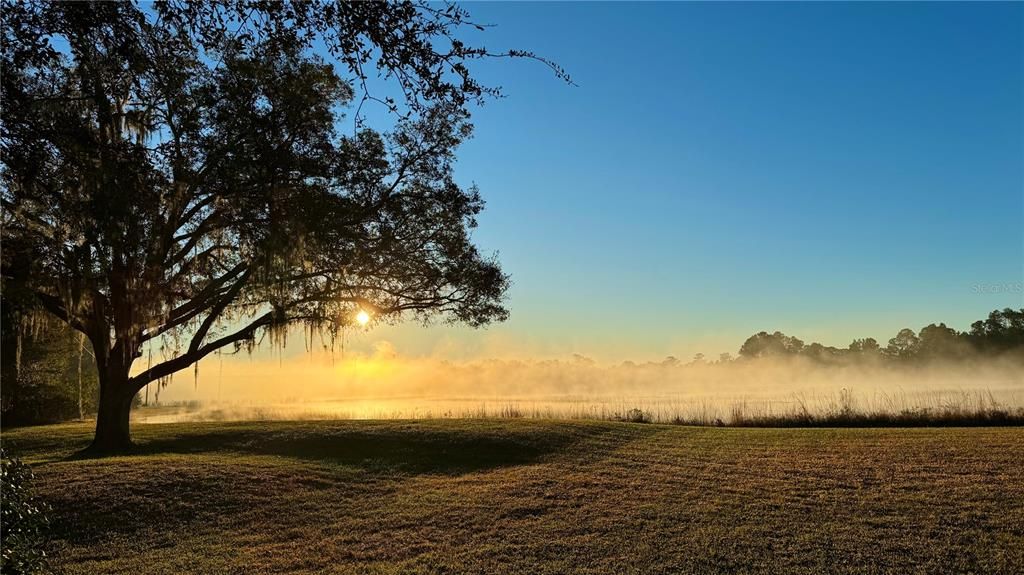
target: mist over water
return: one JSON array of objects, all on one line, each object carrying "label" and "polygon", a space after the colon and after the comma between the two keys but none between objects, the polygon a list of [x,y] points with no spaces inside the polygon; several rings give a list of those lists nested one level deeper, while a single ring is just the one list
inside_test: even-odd
[{"label": "mist over water", "polygon": [[155,384],[149,391],[149,406],[135,410],[137,422],[269,419],[346,419],[475,417],[620,418],[632,410],[641,410],[655,421],[735,422],[743,417],[844,412],[896,414],[920,410],[973,411],[981,409],[1024,410],[1024,372],[1019,359],[990,357],[965,360],[906,364],[869,360],[830,365],[802,357],[765,358],[717,363],[681,361],[602,363],[578,354],[564,359],[501,359],[454,361],[428,357],[402,357],[384,342],[372,354],[337,355],[314,353],[285,360],[236,358],[204,360],[197,377],[182,373],[156,396]]}]

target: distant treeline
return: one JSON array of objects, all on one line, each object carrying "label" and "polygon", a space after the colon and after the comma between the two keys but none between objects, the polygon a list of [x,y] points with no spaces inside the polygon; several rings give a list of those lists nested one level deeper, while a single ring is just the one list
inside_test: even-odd
[{"label": "distant treeline", "polygon": [[[749,337],[739,349],[739,360],[770,357],[799,356],[823,362],[837,362],[863,360],[877,360],[905,362],[944,360],[959,361],[971,358],[1011,355],[1024,359],[1024,309],[993,310],[986,319],[973,322],[969,331],[960,332],[943,323],[926,325],[917,332],[909,328],[902,329],[883,346],[874,338],[855,339],[845,349],[814,343],[807,344],[798,338],[779,332],[770,333],[763,331]],[[728,354],[722,354],[720,361],[733,360]]]}]

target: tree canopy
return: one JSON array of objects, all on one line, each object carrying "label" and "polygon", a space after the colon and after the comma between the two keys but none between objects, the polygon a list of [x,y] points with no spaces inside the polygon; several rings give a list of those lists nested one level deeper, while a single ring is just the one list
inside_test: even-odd
[{"label": "tree canopy", "polygon": [[[138,389],[191,365],[215,350],[248,347],[299,322],[335,334],[363,309],[379,321],[437,317],[479,326],[508,316],[502,300],[510,281],[494,257],[480,253],[470,238],[483,202],[476,188],[457,185],[452,173],[456,147],[471,135],[470,106],[499,92],[480,84],[470,74],[469,61],[490,56],[536,57],[565,77],[555,65],[524,51],[494,53],[462,43],[459,30],[474,26],[460,7],[422,2],[331,2],[269,3],[252,0],[227,0],[201,3],[4,2],[2,151],[3,273],[5,295],[19,294],[87,336],[94,350],[101,386],[97,448],[116,448],[128,445],[128,405]],[[395,121],[378,130],[369,126],[362,113],[366,104],[383,105]],[[164,360],[133,374],[131,368],[146,346],[160,346]],[[376,76],[392,82],[394,96],[372,93],[367,82]]]}]

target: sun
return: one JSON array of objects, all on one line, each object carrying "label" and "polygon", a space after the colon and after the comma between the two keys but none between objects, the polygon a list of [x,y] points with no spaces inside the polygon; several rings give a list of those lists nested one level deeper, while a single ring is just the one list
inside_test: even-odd
[{"label": "sun", "polygon": [[355,315],[356,322],[360,325],[365,326],[370,320],[370,316],[365,310],[361,310]]}]

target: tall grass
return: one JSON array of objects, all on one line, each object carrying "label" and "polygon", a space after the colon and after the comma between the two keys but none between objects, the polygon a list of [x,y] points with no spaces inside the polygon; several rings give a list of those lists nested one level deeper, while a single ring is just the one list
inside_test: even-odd
[{"label": "tall grass", "polygon": [[967,426],[1024,425],[1024,407],[1014,393],[994,393],[990,391],[892,392],[857,393],[845,388],[832,393],[795,393],[778,397],[678,397],[590,398],[568,397],[528,398],[396,398],[300,402],[265,405],[244,402],[205,404],[197,402],[136,410],[135,418],[141,422],[263,420],[394,419],[434,419],[438,418],[600,420],[706,426],[775,427]]}]

